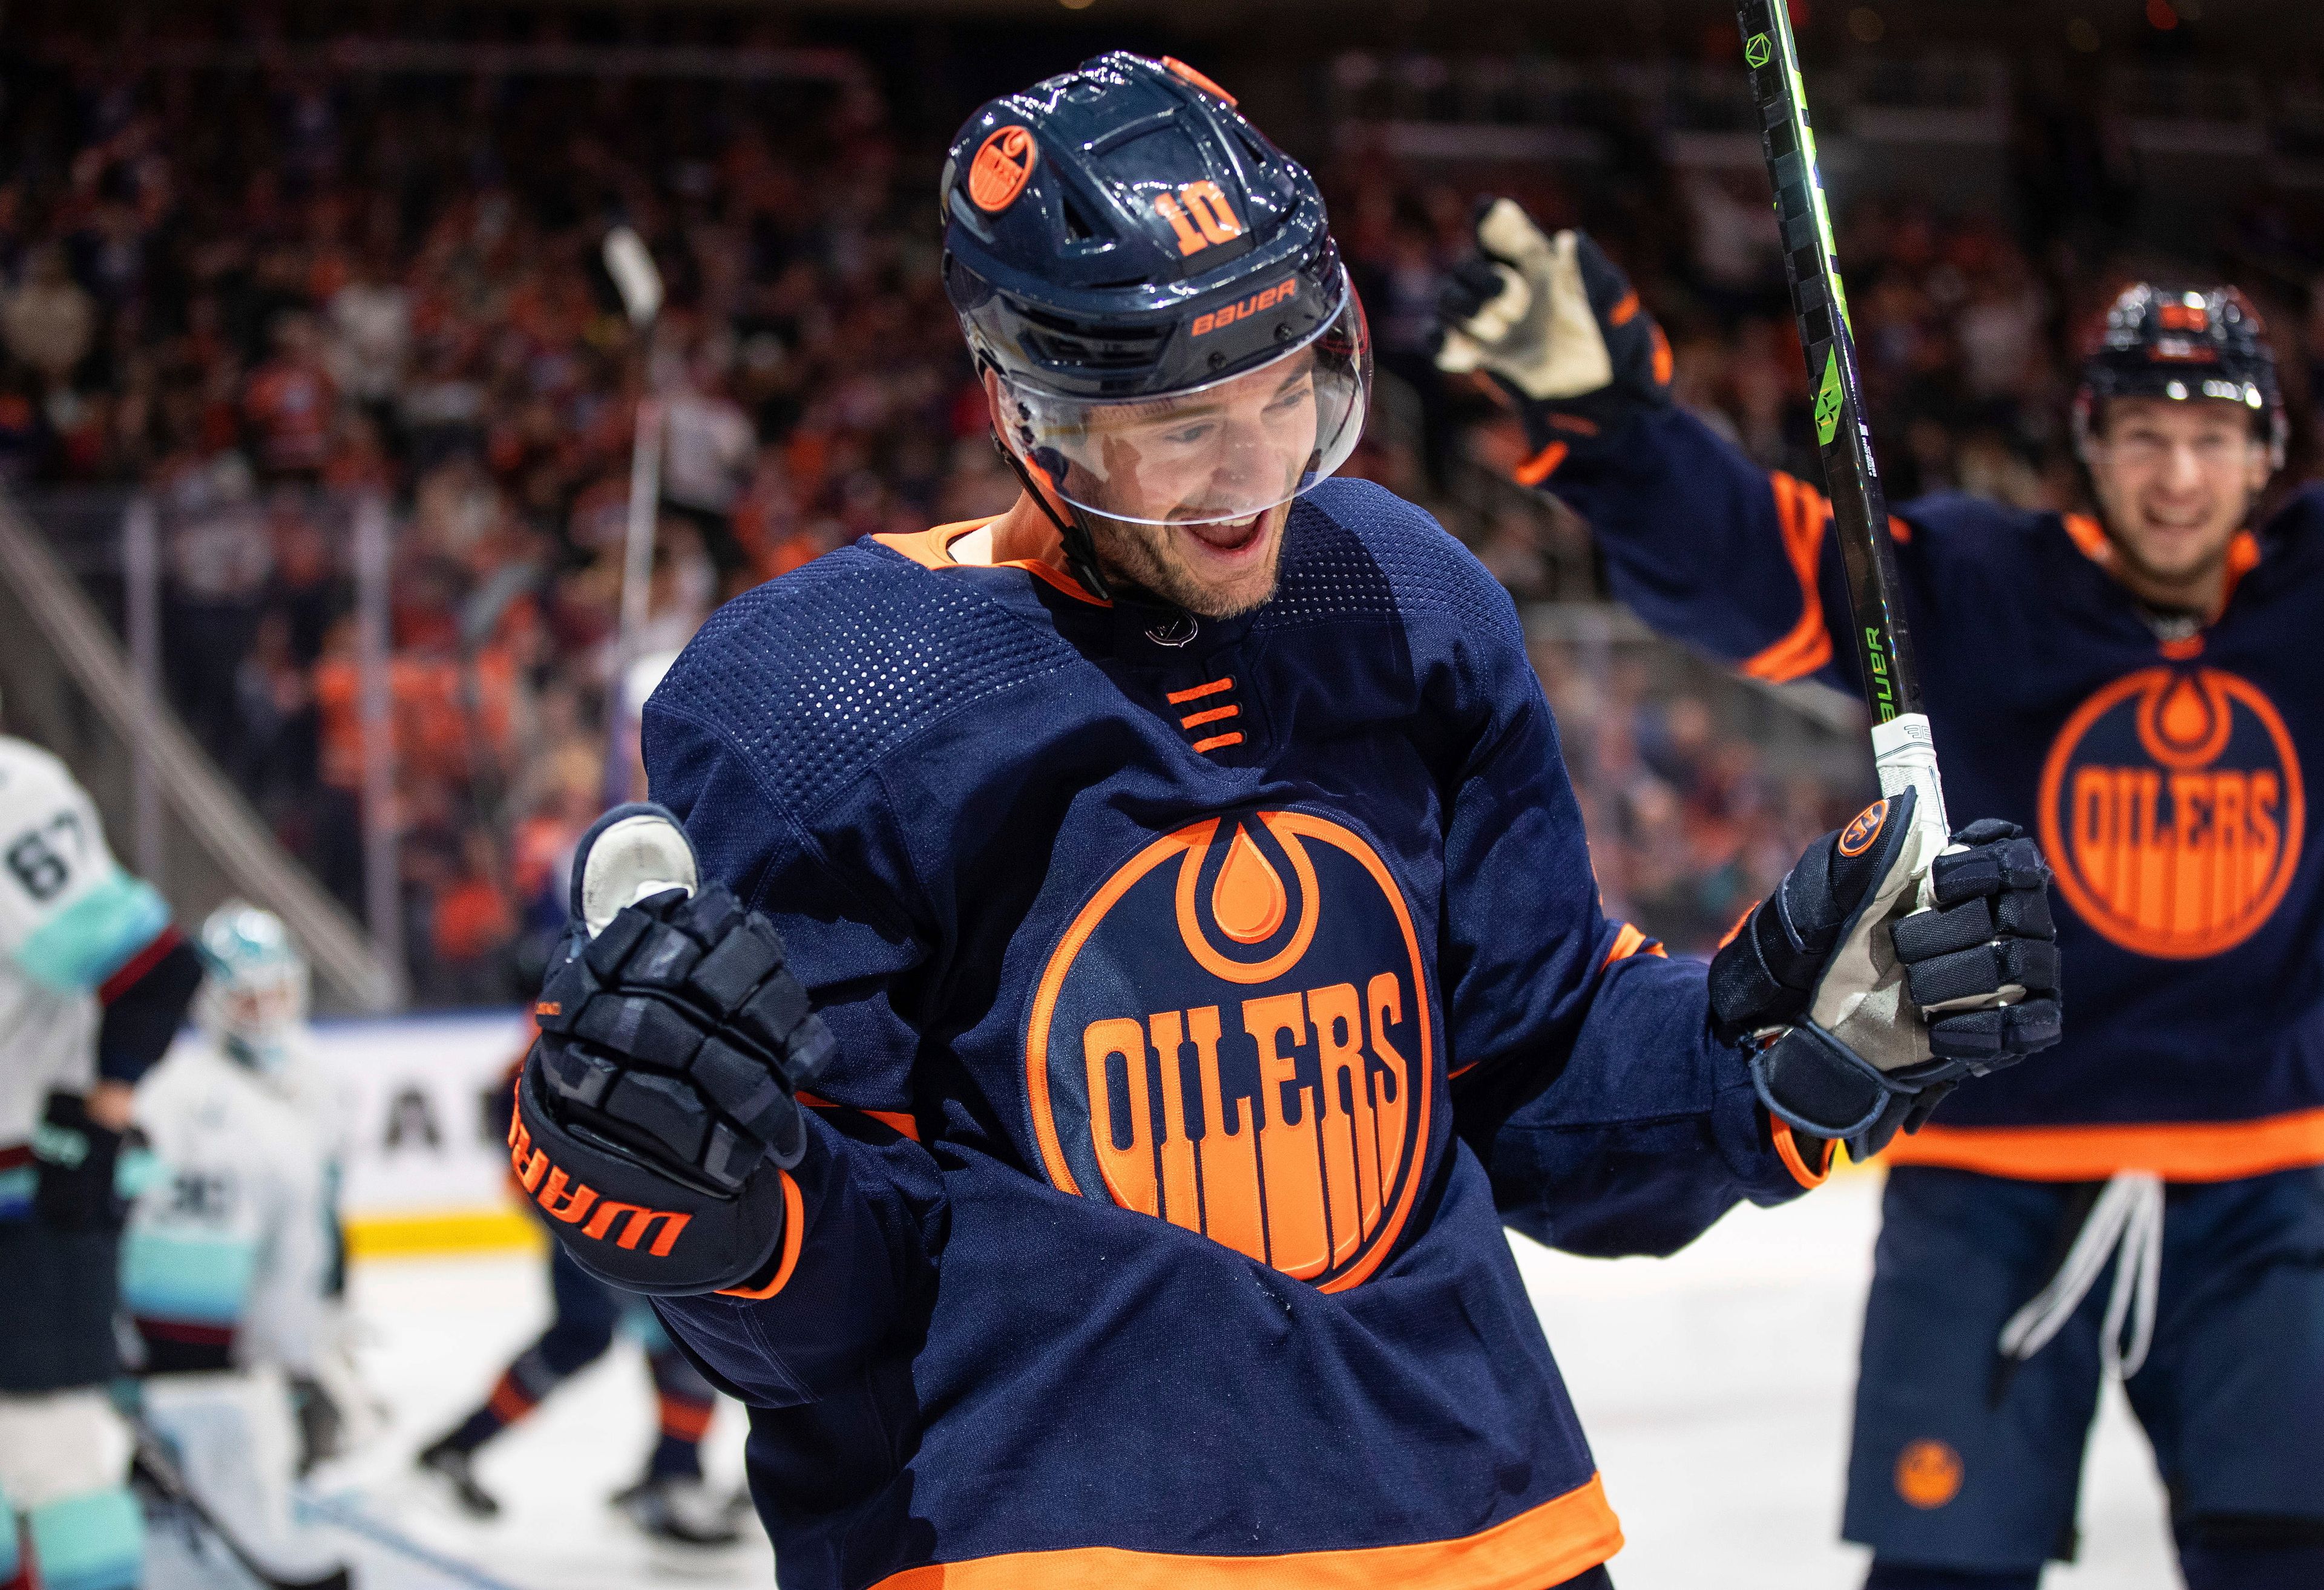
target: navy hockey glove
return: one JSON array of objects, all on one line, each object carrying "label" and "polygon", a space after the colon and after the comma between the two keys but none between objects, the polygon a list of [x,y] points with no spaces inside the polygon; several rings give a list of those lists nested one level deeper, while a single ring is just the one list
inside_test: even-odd
[{"label": "navy hockey glove", "polygon": [[1477,252],[1453,269],[1439,292],[1440,344],[1435,363],[1449,373],[1484,369],[1513,397],[1530,441],[1536,451],[1558,443],[1586,449],[1596,437],[1611,437],[1638,413],[1669,405],[1672,359],[1665,338],[1625,278],[1588,235],[1568,229],[1546,237],[1516,202],[1499,198],[1481,202],[1475,219]]},{"label": "navy hockey glove", "polygon": [[[1960,1079],[2003,1068],[2058,1041],[2061,1021],[2055,930],[2046,894],[2051,874],[2034,842],[2013,824],[1988,820],[1967,824],[1933,860],[1922,856],[1910,790],[1869,807],[1846,828],[1813,844],[1775,892],[1752,911],[1711,961],[1711,993],[1714,1028],[1722,1041],[1752,1044],[1752,1077],[1763,1105],[1798,1133],[1845,1142],[1858,1161],[1878,1153],[1899,1129],[1914,1132]],[[1924,874],[1930,909],[1914,910]]]},{"label": "navy hockey glove", "polygon": [[779,1172],[798,1164],[807,1147],[807,1123],[793,1094],[827,1062],[833,1042],[785,961],[783,945],[763,914],[747,912],[722,883],[701,884],[691,845],[671,814],[658,805],[632,804],[610,811],[585,837],[574,860],[574,926],[554,959],[536,1011],[541,1033],[522,1070],[510,1138],[515,1172],[576,1264],[604,1282],[645,1294],[684,1295],[733,1288],[769,1269],[783,1236],[786,1202]]}]

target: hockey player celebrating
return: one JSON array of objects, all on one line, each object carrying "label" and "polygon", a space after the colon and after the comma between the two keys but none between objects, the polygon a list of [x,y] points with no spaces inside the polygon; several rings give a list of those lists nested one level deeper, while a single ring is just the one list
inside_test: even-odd
[{"label": "hockey player celebrating", "polygon": [[[1874,1590],[2031,1590],[2046,1558],[2071,1555],[2080,1466],[2104,1369],[2122,1374],[2170,1490],[2181,1559],[2190,1590],[2324,1585],[2324,990],[2307,783],[2324,724],[2312,637],[2324,574],[2324,495],[2311,486],[2255,533],[2249,517],[2283,454],[2286,424],[2263,327],[2236,291],[2135,286],[2119,296],[2084,367],[2072,422],[2101,518],[2027,512],[1956,496],[1904,505],[1895,528],[1906,603],[1947,786],[1967,805],[2024,823],[2060,869],[2061,949],[2075,964],[2076,1030],[2054,1059],[1967,1093],[1936,1126],[1895,1144],[1863,1347],[1844,1533],[1875,1549]],[[1770,680],[1838,676],[1847,606],[1819,492],[1786,474],[1767,475],[1669,398],[1670,354],[1628,285],[1586,237],[1545,237],[1506,199],[1480,213],[1479,253],[1445,289],[1447,367],[1486,369],[1511,392],[1539,450],[1520,477],[1555,492],[1592,523],[1616,591],[1648,622]]]},{"label": "hockey player celebrating", "polygon": [[[1576,805],[1508,596],[1425,514],[1369,483],[1332,479],[1362,427],[1368,338],[1313,182],[1190,68],[1116,53],[983,107],[961,133],[941,181],[945,277],[1025,494],[998,519],[860,542],[731,603],[707,623],[649,704],[644,745],[658,808],[614,813],[576,867],[576,933],[545,985],[511,1140],[520,1179],[585,1269],[656,1300],[676,1333],[752,1411],[751,1476],[786,1587],[1389,1584],[1472,1590],[1601,1585],[1620,1536],[1500,1227],[1588,1252],[1667,1251],[1739,1200],[1779,1202],[1818,1177],[1838,1136],[1872,1147],[1952,1081],[2043,1046],[2057,1026],[2038,851],[2005,824],[1973,823],[1946,856],[1922,853],[1904,796],[1814,846],[1707,978],[1600,913]],[[1924,884],[1941,910],[1904,914]]]},{"label": "hockey player celebrating", "polygon": [[297,1474],[333,1450],[348,1398],[347,1374],[335,1371],[333,1154],[340,1128],[315,1118],[306,1031],[309,969],[277,916],[234,901],[206,920],[197,941],[208,974],[195,1010],[202,1041],[178,1046],[140,1085],[135,1110],[161,1172],[133,1209],[124,1247],[123,1303],[143,1346],[141,1402],[145,1417],[173,1448],[185,1484],[241,1547],[286,1574],[315,1567],[323,1553],[292,1529],[290,1488]]},{"label": "hockey player celebrating", "polygon": [[0,736],[0,1585],[42,1584],[107,1590],[135,1585],[142,1567],[142,1522],[126,1482],[131,1443],[106,1393],[119,1367],[114,1333],[119,1227],[124,1207],[115,1189],[135,1083],[166,1050],[200,979],[200,966],[155,890],[120,869],[107,848],[94,805],[60,761],[23,740]]}]

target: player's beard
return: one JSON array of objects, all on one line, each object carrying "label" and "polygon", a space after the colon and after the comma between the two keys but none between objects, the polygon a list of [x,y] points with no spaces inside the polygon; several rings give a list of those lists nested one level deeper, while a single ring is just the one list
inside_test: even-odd
[{"label": "player's beard", "polygon": [[1290,502],[1265,510],[1257,533],[1265,540],[1250,567],[1226,580],[1207,579],[1189,564],[1179,547],[1180,527],[1121,520],[1076,510],[1090,534],[1102,569],[1108,576],[1132,584],[1200,618],[1224,620],[1241,616],[1267,603],[1276,592]]}]

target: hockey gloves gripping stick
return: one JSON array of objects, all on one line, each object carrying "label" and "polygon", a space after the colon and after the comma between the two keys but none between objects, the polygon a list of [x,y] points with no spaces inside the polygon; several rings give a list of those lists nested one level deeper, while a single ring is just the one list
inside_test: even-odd
[{"label": "hockey gloves gripping stick", "polygon": [[833,1042],[785,961],[783,946],[765,915],[745,909],[722,883],[701,884],[690,843],[670,813],[658,805],[629,804],[609,812],[586,834],[574,861],[573,926],[551,965],[536,1012],[541,1034],[523,1067],[511,1139],[515,1173],[576,1263],[602,1282],[643,1294],[686,1295],[733,1288],[767,1270],[784,1237],[781,1175],[806,1153],[807,1123],[794,1094],[826,1064]]},{"label": "hockey gloves gripping stick", "polygon": [[[1868,807],[1845,829],[1813,844],[1773,895],[1755,907],[1711,961],[1710,982],[1714,1030],[1721,1040],[1750,1046],[1753,1081],[1763,1106],[1797,1132],[1844,1142],[1858,1161],[1877,1153],[1899,1130],[1914,1131],[1960,1079],[2004,1068],[2058,1041],[2061,1023],[2055,930],[2046,893],[2051,875],[2035,842],[2006,822],[1972,822],[1932,861],[1914,820],[1912,790]],[[1914,910],[1925,873],[1929,909]]]},{"label": "hockey gloves gripping stick", "polygon": [[1481,202],[1475,218],[1476,252],[1453,268],[1439,293],[1440,343],[1435,363],[1451,374],[1483,369],[1510,395],[1536,451],[1558,444],[1586,448],[1595,437],[1611,437],[1638,413],[1669,405],[1672,361],[1666,340],[1622,274],[1589,236],[1568,229],[1547,237],[1515,201],[1499,198]]}]

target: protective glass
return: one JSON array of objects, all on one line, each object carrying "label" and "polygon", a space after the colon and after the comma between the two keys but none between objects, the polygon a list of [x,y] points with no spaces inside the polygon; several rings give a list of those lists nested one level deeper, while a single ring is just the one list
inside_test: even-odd
[{"label": "protective glass", "polygon": [[1017,448],[1074,506],[1112,519],[1155,524],[1239,521],[1286,502],[1332,475],[1355,448],[1364,428],[1371,372],[1371,349],[1363,311],[1342,272],[1340,312],[1309,338],[1254,370],[1160,398],[1101,400],[1042,392],[1021,381],[1007,381]]}]

